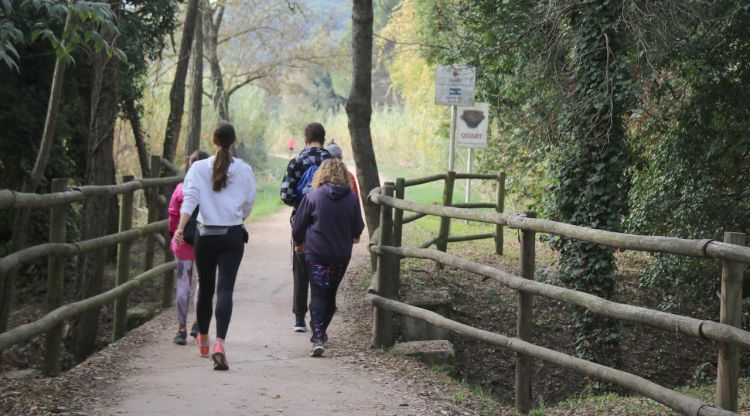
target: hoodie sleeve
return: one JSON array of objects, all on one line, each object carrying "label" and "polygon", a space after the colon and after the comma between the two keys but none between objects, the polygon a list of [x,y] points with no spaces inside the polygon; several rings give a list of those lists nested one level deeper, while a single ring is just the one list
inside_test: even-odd
[{"label": "hoodie sleeve", "polygon": [[300,245],[304,243],[307,229],[312,221],[313,204],[309,197],[312,193],[304,196],[294,216],[294,220],[292,226],[292,235],[295,245]]},{"label": "hoodie sleeve", "polygon": [[183,201],[182,184],[178,184],[175,188],[171,197],[168,207],[168,217],[169,221],[168,226],[168,232],[172,235],[176,230],[177,226],[179,222],[180,213],[180,209]]},{"label": "hoodie sleeve", "polygon": [[188,171],[183,182],[183,200],[179,212],[182,214],[192,214],[196,207],[198,206],[200,198],[200,191],[196,179],[197,172],[196,165],[193,165]]},{"label": "hoodie sleeve", "polygon": [[248,193],[245,201],[243,207],[243,219],[247,218],[252,211],[253,207],[256,197],[256,182],[254,174],[252,167],[248,166]]}]

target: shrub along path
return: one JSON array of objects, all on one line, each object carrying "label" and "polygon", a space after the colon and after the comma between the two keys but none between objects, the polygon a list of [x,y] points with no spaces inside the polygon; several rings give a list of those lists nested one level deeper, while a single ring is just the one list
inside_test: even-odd
[{"label": "shrub along path", "polygon": [[[289,210],[285,209],[248,226],[250,241],[246,248],[235,290],[233,316],[226,344],[230,368],[227,372],[212,371],[212,360],[200,358],[196,345],[179,346],[172,343],[172,327],[162,332],[152,332],[129,364],[133,367],[114,388],[125,397],[106,410],[107,414],[127,415],[168,414],[202,415],[207,414],[235,415],[301,415],[324,414],[359,415],[414,415],[431,413],[430,402],[404,386],[394,385],[381,375],[337,360],[337,338],[347,314],[345,309],[335,317],[331,327],[329,347],[322,358],[309,358],[309,333],[292,333],[293,316],[291,312],[292,284],[289,239]],[[365,244],[357,245],[357,256],[366,257]],[[171,310],[164,313],[174,315]]]}]

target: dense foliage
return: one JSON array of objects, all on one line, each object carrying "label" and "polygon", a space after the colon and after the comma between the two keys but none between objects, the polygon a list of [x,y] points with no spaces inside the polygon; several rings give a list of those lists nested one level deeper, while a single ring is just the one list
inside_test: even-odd
[{"label": "dense foliage", "polygon": [[[667,235],[689,238],[710,238],[722,240],[724,231],[750,233],[750,137],[746,134],[750,126],[750,103],[746,100],[750,90],[750,5],[739,2],[723,1],[703,10],[704,14],[693,32],[659,57],[664,61],[662,71],[654,73],[651,85],[632,124],[633,147],[638,158],[633,168],[634,178],[630,201],[631,208],[627,223],[629,229],[639,233]],[[716,292],[719,286],[719,266],[711,262],[658,254],[642,280],[643,286],[661,295],[664,308],[691,306],[707,307],[713,316],[717,316]]]},{"label": "dense foliage", "polygon": [[[749,160],[746,98],[748,81],[748,5],[737,2],[622,2],[602,0],[540,3],[495,0],[453,1],[405,0],[403,4],[414,4],[421,16],[419,30],[422,55],[434,63],[467,63],[478,67],[477,99],[490,102],[492,115],[490,151],[483,152],[483,170],[508,170],[511,194],[516,206],[542,207],[548,217],[600,229],[619,230],[624,220],[629,231],[650,234],[722,239],[722,231],[748,232],[748,172]],[[641,281],[644,287],[665,298],[664,308],[691,303],[714,315],[718,270],[714,263],[657,255]],[[616,298],[616,264],[611,249],[589,244],[555,239],[554,246],[561,251],[558,278],[565,285],[609,298]],[[585,358],[617,364],[618,325],[576,310],[577,353]]]}]

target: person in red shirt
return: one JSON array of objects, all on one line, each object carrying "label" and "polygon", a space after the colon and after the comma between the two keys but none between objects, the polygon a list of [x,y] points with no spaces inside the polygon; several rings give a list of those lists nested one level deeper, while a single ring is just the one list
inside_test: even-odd
[{"label": "person in red shirt", "polygon": [[296,141],[294,137],[289,137],[287,144],[287,146],[289,151],[290,157],[293,156],[294,150],[296,146]]},{"label": "person in red shirt", "polygon": [[[334,159],[335,158],[343,161],[343,152],[340,146],[338,146],[333,140],[329,145],[325,147]],[[347,171],[351,183],[351,187],[353,192],[359,201],[359,191],[355,175],[351,174],[353,173],[347,169]]]}]

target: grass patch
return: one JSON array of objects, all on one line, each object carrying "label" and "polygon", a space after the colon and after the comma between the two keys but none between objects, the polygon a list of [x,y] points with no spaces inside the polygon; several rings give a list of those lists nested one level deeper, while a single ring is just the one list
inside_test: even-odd
[{"label": "grass patch", "polygon": [[285,171],[288,160],[283,158],[272,156],[268,156],[268,163],[269,168],[255,173],[256,177],[257,193],[256,200],[252,211],[247,222],[255,221],[268,215],[276,212],[284,205],[279,196],[279,190]]}]

